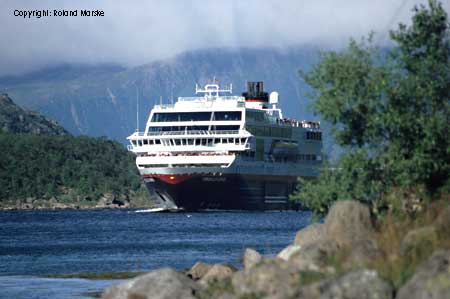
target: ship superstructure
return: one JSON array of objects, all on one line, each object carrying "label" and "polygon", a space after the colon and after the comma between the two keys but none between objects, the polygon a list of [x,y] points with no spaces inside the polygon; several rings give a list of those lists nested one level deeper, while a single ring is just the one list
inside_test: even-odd
[{"label": "ship superstructure", "polygon": [[152,196],[160,205],[170,209],[196,210],[201,209],[282,209],[289,208],[288,195],[294,190],[297,177],[313,177],[317,175],[317,166],[321,161],[322,139],[319,122],[301,121],[283,118],[282,111],[277,107],[278,95],[275,91],[269,95],[263,91],[263,82],[247,82],[247,91],[240,96],[232,96],[232,85],[222,89],[218,84],[207,84],[202,88],[196,85],[196,97],[179,97],[175,104],[156,105],[151,111],[144,132],[136,132],[127,138],[130,142],[129,150],[136,154],[136,165]]}]

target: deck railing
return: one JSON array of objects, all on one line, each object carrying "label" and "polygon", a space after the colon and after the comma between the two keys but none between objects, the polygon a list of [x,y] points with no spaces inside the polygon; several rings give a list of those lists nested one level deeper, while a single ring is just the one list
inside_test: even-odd
[{"label": "deck railing", "polygon": [[247,133],[247,131],[245,130],[185,130],[181,131],[170,131],[148,132],[148,134],[144,134],[144,132],[136,132],[132,135],[129,137],[138,137],[159,136],[178,136],[201,135],[207,136],[224,135],[237,135],[241,133]]}]

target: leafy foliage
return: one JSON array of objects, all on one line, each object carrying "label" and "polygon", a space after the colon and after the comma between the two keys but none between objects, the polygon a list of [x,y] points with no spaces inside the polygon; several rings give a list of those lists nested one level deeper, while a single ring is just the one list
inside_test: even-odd
[{"label": "leafy foliage", "polygon": [[140,186],[139,177],[133,161],[133,157],[119,143],[102,138],[92,138],[83,136],[77,137],[68,135],[60,136],[50,136],[26,134],[12,134],[0,133],[0,187],[0,200],[23,199],[29,197],[39,198],[63,195],[70,191],[71,195],[96,200],[103,194],[112,193],[118,196],[126,196],[132,191],[138,190]]},{"label": "leafy foliage", "polygon": [[300,191],[291,197],[295,200],[301,200],[309,207],[319,213],[325,213],[333,201],[343,199],[353,199],[376,202],[386,193],[398,188],[407,190],[424,189],[429,198],[450,188],[450,90],[450,39],[448,18],[441,4],[434,0],[430,0],[428,6],[415,7],[411,26],[400,24],[398,30],[390,33],[391,39],[397,46],[385,53],[373,46],[370,39],[358,43],[352,40],[345,51],[322,53],[320,62],[308,73],[300,72],[301,77],[314,89],[314,108],[334,127],[333,134],[337,141],[347,152],[339,163],[332,168],[327,164],[317,182],[302,182]]}]

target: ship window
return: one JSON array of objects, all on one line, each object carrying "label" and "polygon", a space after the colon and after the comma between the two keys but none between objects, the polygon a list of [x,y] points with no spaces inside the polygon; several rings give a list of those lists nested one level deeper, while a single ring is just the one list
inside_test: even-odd
[{"label": "ship window", "polygon": [[136,146],[136,142],[137,141],[133,140],[131,142],[133,146]]},{"label": "ship window", "polygon": [[161,144],[161,140],[157,139],[155,140],[155,144]]},{"label": "ship window", "polygon": [[187,142],[188,145],[193,145],[194,143],[194,139],[188,139]]},{"label": "ship window", "polygon": [[233,140],[233,138],[228,138],[228,143],[234,143]]},{"label": "ship window", "polygon": [[141,146],[142,146],[142,140],[138,140],[138,145]]},{"label": "ship window", "polygon": [[[208,126],[164,126],[162,127],[149,127],[149,132],[178,132],[191,131],[208,130]],[[232,127],[236,127],[236,131],[239,127],[240,126],[230,126]],[[218,126],[216,127],[220,127],[222,126]],[[226,127],[228,126],[223,126]]]},{"label": "ship window", "polygon": [[[163,127],[151,127],[149,128],[149,132],[175,132],[194,131],[199,131],[204,130],[204,131],[208,130],[208,126],[165,126]],[[231,125],[233,126],[227,125],[215,125],[210,129],[212,130],[225,131],[235,131],[239,130],[239,125]]]},{"label": "ship window", "polygon": [[164,113],[155,113],[152,118],[151,122],[169,122],[194,121],[209,121],[211,118],[211,112],[166,112]]},{"label": "ship window", "polygon": [[212,145],[213,141],[213,139],[207,139],[207,145],[210,146]]},{"label": "ship window", "polygon": [[221,121],[237,121],[241,120],[241,115],[243,114],[239,111],[226,111],[224,112],[214,112],[214,120]]},{"label": "ship window", "polygon": [[320,132],[306,132],[306,139],[311,140],[322,140],[322,133]]},{"label": "ship window", "polygon": [[152,145],[154,144],[154,140],[149,140],[149,144]]},{"label": "ship window", "polygon": [[246,121],[251,122],[270,122],[270,121],[266,113],[264,112],[256,111],[246,110]]},{"label": "ship window", "polygon": [[201,145],[206,145],[206,139],[201,139]]},{"label": "ship window", "polygon": [[241,144],[245,144],[245,138],[241,138]]},{"label": "ship window", "polygon": [[143,144],[146,145],[148,144],[148,140],[146,138],[144,141],[143,139]]},{"label": "ship window", "polygon": [[239,130],[239,126],[238,125],[234,126],[227,126],[221,125],[217,125],[216,127],[215,125],[215,130],[224,131],[228,131]]},{"label": "ship window", "polygon": [[220,139],[219,138],[215,138],[217,139],[214,139],[214,144],[219,144],[220,143]]},{"label": "ship window", "polygon": [[175,145],[179,146],[180,144],[181,146],[181,140],[179,139],[175,139]]},{"label": "ship window", "polygon": [[229,141],[225,138],[223,138],[222,141],[223,144],[227,144],[228,142],[226,141]]}]

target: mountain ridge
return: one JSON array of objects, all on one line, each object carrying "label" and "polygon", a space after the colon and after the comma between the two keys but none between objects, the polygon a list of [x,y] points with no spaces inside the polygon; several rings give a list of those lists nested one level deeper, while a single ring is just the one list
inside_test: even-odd
[{"label": "mountain ridge", "polygon": [[55,121],[48,118],[36,112],[27,110],[17,106],[11,98],[6,94],[0,94],[0,130],[6,133],[28,133],[40,135],[65,135],[69,134],[66,130]]},{"label": "mountain ridge", "polygon": [[131,68],[123,68],[116,66],[78,66],[56,67],[48,71],[50,75],[43,71],[15,78],[7,77],[0,78],[0,89],[12,95],[20,105],[36,110],[58,121],[73,134],[84,134],[92,136],[107,136],[124,143],[128,135],[136,129],[136,98],[140,101],[140,129],[144,126],[150,110],[161,96],[166,103],[172,98],[179,96],[189,96],[194,94],[195,83],[206,83],[214,77],[227,84],[232,83],[236,94],[244,91],[246,81],[264,81],[267,91],[277,90],[280,94],[280,104],[288,117],[311,118],[312,114],[308,107],[308,100],[304,95],[308,89],[297,74],[298,68],[307,68],[315,58],[316,49],[291,48],[287,49],[218,49],[214,48],[185,52],[166,60],[161,60]]}]

